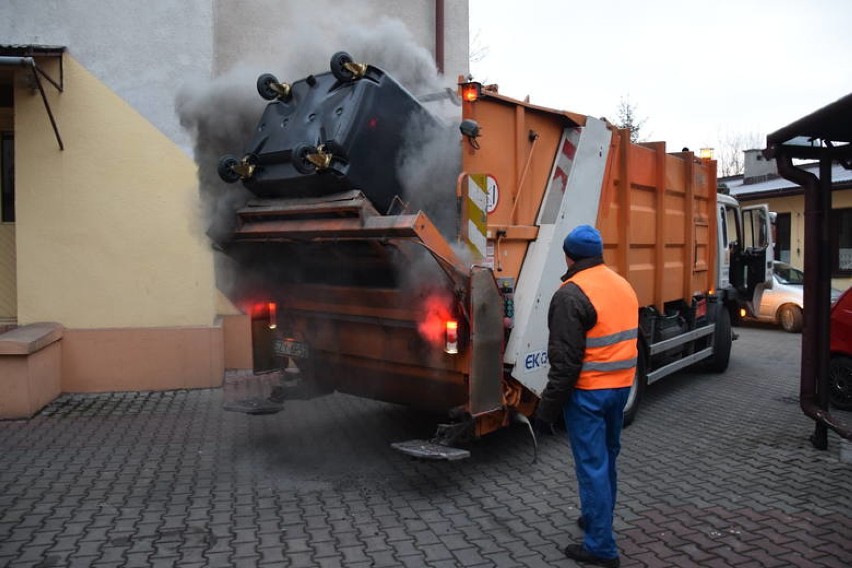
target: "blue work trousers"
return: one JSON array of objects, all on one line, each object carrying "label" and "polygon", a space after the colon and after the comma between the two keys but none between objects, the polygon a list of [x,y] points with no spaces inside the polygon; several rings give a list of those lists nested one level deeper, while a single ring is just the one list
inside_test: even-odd
[{"label": "blue work trousers", "polygon": [[584,549],[600,558],[611,558],[619,556],[612,529],[614,507],[616,502],[617,486],[616,459],[620,450],[620,438],[623,422],[623,410],[631,388],[613,389],[590,390],[574,389],[568,402],[564,408],[564,417],[568,436],[574,458],[582,513],[585,523]]}]

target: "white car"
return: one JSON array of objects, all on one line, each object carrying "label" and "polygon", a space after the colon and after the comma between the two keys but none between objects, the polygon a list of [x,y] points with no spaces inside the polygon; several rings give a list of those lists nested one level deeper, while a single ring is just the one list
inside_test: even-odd
[{"label": "white car", "polygon": [[[804,277],[803,272],[786,263],[779,261],[773,261],[773,282],[771,288],[759,286],[755,296],[759,296],[758,309],[754,319],[777,324],[784,330],[792,333],[801,332],[803,324],[803,291]],[[832,288],[831,293],[831,302],[834,303],[842,292]]]}]

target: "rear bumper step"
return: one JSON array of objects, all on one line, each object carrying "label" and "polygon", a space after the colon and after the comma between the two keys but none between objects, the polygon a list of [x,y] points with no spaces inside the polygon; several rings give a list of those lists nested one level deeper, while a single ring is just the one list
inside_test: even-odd
[{"label": "rear bumper step", "polygon": [[464,449],[447,446],[424,440],[414,440],[392,443],[390,447],[402,453],[416,458],[423,459],[445,461],[454,461],[464,459],[470,457],[470,452]]}]

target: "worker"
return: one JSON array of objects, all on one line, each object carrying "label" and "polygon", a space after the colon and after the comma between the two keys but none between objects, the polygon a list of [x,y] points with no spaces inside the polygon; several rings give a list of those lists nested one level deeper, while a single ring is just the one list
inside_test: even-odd
[{"label": "worker", "polygon": [[599,231],[589,225],[580,225],[571,231],[562,243],[568,271],[562,278],[563,283],[553,296],[549,307],[548,380],[535,415],[537,427],[548,429],[563,416],[574,459],[581,509],[578,524],[585,534],[582,543],[568,545],[564,551],[566,556],[576,561],[608,567],[619,567],[620,561],[612,527],[616,492],[616,459],[619,453],[624,409],[634,377],[638,354],[638,300],[635,292],[627,281],[604,264],[602,239]]}]

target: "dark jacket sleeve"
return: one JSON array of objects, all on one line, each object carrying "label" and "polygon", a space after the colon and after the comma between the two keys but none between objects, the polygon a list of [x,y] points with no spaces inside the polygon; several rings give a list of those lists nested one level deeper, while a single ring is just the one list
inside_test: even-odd
[{"label": "dark jacket sleeve", "polygon": [[568,283],[557,290],[551,300],[548,316],[549,337],[548,346],[548,357],[550,368],[548,374],[548,382],[541,396],[537,412],[537,417],[549,423],[556,423],[578,379],[584,357],[586,332],[595,325],[597,314],[587,296],[574,283]]}]

